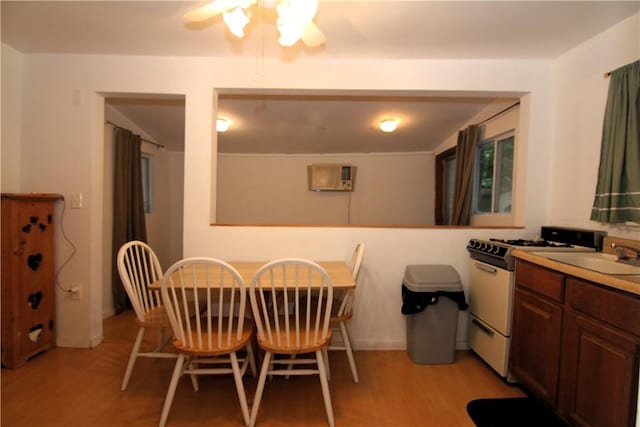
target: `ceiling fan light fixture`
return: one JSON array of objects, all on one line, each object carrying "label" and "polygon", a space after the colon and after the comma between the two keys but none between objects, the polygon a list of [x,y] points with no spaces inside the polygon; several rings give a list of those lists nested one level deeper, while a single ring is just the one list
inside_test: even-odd
[{"label": "ceiling fan light fixture", "polygon": [[227,11],[223,12],[223,20],[232,34],[239,38],[244,37],[244,28],[249,22],[249,18],[241,7],[237,7],[231,12]]},{"label": "ceiling fan light fixture", "polygon": [[[312,21],[316,14],[318,5],[318,0],[281,0],[276,7],[276,11],[278,16],[277,23],[277,27],[280,34],[279,43],[283,46],[291,46],[301,39],[305,42],[304,37],[310,23],[313,25],[319,34],[319,30]],[[311,34],[309,37],[317,43],[320,40],[317,34],[314,38]]]},{"label": "ceiling fan light fixture", "polygon": [[313,23],[318,7],[319,0],[212,0],[211,2],[194,10],[185,13],[184,18],[191,22],[201,22],[220,14],[224,15],[223,20],[230,32],[239,38],[244,37],[244,27],[250,22],[251,16],[250,8],[257,2],[260,8],[276,9],[277,17],[277,28],[280,33],[279,42],[282,46],[292,46],[300,40],[309,47],[316,47],[325,43],[326,39],[318,27]]},{"label": "ceiling fan light fixture", "polygon": [[310,21],[305,28],[302,35],[302,39],[305,44],[310,47],[315,47],[323,45],[326,41],[326,38],[313,21]]},{"label": "ceiling fan light fixture", "polygon": [[392,132],[396,130],[398,125],[398,120],[396,119],[390,118],[388,119],[384,119],[380,121],[379,126],[381,131],[386,132]]},{"label": "ceiling fan light fixture", "polygon": [[230,128],[231,122],[229,119],[222,117],[218,117],[216,120],[216,131],[219,132],[225,132]]}]

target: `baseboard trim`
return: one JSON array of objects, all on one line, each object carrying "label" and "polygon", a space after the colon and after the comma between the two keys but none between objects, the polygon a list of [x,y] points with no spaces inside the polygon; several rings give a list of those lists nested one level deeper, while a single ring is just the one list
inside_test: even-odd
[{"label": "baseboard trim", "polygon": [[[407,349],[406,340],[391,340],[389,341],[354,341],[353,346],[355,350],[405,350]],[[456,350],[469,350],[470,348],[468,341],[460,340],[456,342]]]},{"label": "baseboard trim", "polygon": [[56,342],[56,347],[69,348],[93,348],[100,344],[103,340],[103,336],[99,335],[88,339],[84,338],[74,337],[57,337]]}]

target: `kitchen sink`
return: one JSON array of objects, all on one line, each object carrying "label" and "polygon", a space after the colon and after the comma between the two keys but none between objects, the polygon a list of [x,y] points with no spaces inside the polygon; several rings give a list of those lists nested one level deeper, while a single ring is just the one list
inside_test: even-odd
[{"label": "kitchen sink", "polygon": [[541,256],[545,258],[574,266],[606,274],[617,275],[640,275],[640,267],[632,265],[619,261],[616,255],[599,252],[535,252],[535,255]]}]

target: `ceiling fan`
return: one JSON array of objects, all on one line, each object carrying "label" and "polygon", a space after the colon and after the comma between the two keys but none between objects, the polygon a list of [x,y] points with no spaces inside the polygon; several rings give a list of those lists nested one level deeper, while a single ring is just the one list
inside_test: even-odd
[{"label": "ceiling fan", "polygon": [[319,0],[214,0],[185,14],[185,19],[191,22],[200,22],[220,14],[224,15],[223,20],[231,32],[239,38],[244,37],[244,27],[250,22],[251,12],[251,7],[258,2],[258,6],[265,8],[275,8],[277,13],[277,27],[280,34],[279,43],[283,46],[291,46],[301,39],[308,47],[316,47],[325,43],[326,38],[313,21],[317,10]]}]

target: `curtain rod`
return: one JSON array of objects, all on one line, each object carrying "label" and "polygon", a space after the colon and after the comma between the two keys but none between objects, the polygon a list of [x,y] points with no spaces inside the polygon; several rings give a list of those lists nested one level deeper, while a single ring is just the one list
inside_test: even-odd
[{"label": "curtain rod", "polygon": [[609,72],[605,72],[604,74],[604,78],[606,78],[610,77],[611,73],[610,70]]},{"label": "curtain rod", "polygon": [[[165,146],[161,144],[154,141],[149,140],[141,137],[141,140],[145,142],[149,143],[156,146],[158,149],[162,148],[166,147]],[[106,120],[106,123],[114,127],[115,128],[126,130],[130,130],[116,124],[108,120]]]},{"label": "curtain rod", "polygon": [[476,124],[478,126],[482,125],[500,115],[506,112],[519,105],[520,105],[520,100],[512,105],[498,112],[486,119]]}]

